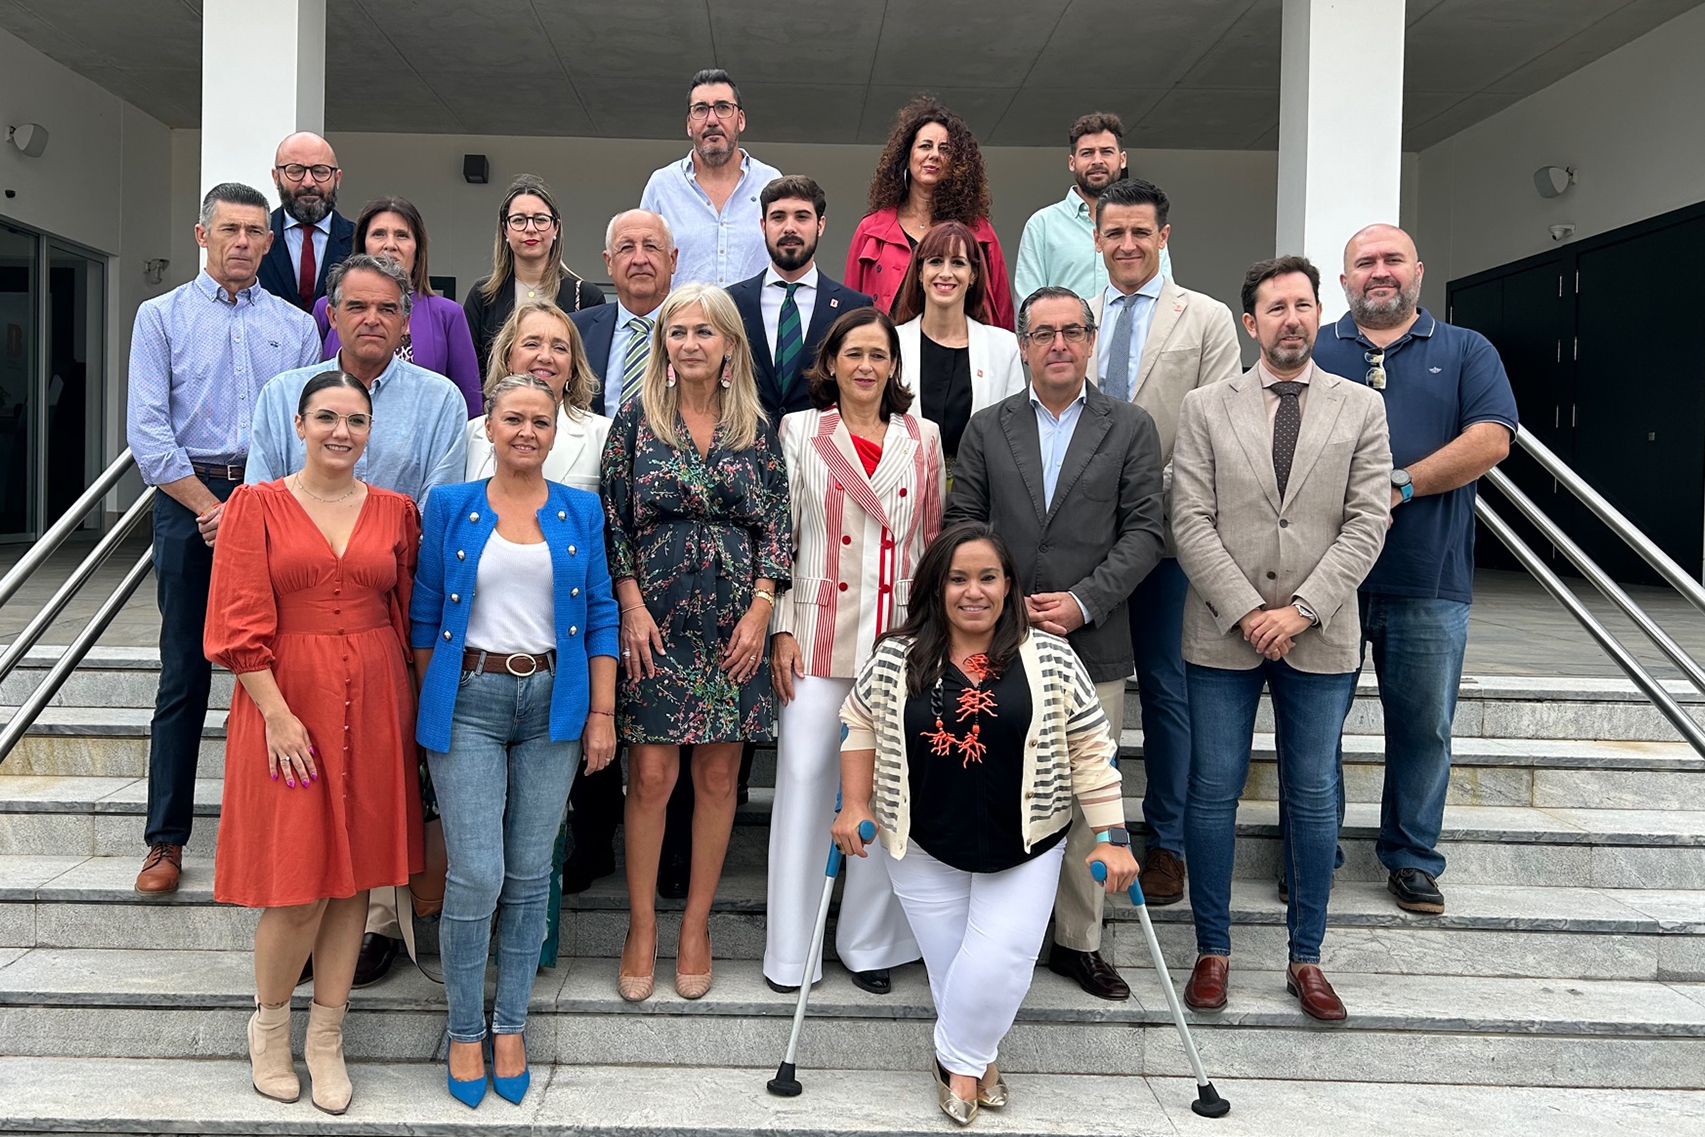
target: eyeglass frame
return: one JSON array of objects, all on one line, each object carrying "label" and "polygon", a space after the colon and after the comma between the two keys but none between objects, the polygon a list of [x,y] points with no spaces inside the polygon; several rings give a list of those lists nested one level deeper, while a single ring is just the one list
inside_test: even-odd
[{"label": "eyeglass frame", "polygon": [[[517,214],[505,214],[504,223],[507,228],[516,232],[524,232],[531,228],[541,231],[546,231],[560,222],[558,215],[538,213],[532,214]],[[514,223],[518,220],[522,221],[519,227]]]},{"label": "eyeglass frame", "polygon": [[[708,120],[713,112],[719,121],[726,121],[743,110],[743,103],[738,101],[718,100],[713,103],[690,103],[687,109],[689,120],[702,122]],[[727,110],[721,110],[725,106]]]},{"label": "eyeglass frame", "polygon": [[[289,163],[275,165],[274,169],[292,183],[301,184],[311,175],[315,184],[322,184],[329,181],[337,174],[341,172],[341,166],[325,164],[315,164]],[[289,172],[293,168],[299,168],[301,173],[293,175]],[[322,176],[316,171],[323,170],[328,171]]]},{"label": "eyeglass frame", "polygon": [[1371,388],[1377,390],[1384,390],[1387,385],[1387,374],[1383,365],[1386,353],[1384,348],[1364,351],[1364,362],[1371,365],[1365,376],[1365,382]]},{"label": "eyeglass frame", "polygon": [[[1096,329],[1091,326],[1073,323],[1057,328],[1047,326],[1025,331],[1024,342],[1030,346],[1050,346],[1062,336],[1067,344],[1080,344],[1088,342],[1094,335]],[[1073,339],[1072,331],[1082,332],[1081,337]],[[1040,339],[1045,333],[1047,338]]]},{"label": "eyeglass frame", "polygon": [[[374,420],[373,415],[369,412],[354,412],[347,414],[342,414],[323,407],[300,416],[304,422],[311,422],[322,428],[335,430],[339,420],[343,421],[353,435],[371,432]],[[351,419],[360,418],[365,420],[365,426],[357,426]],[[320,417],[329,414],[334,416],[329,422]]]}]

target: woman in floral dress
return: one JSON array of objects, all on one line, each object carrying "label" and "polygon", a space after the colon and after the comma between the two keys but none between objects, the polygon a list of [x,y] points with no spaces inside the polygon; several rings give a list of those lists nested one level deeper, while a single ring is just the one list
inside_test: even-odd
[{"label": "woman in floral dress", "polygon": [[701,998],[711,987],[710,911],[732,827],[742,743],[772,739],[773,698],[766,649],[775,589],[788,581],[791,564],[791,518],[782,450],[759,402],[741,320],[726,292],[691,283],[671,293],[657,316],[649,362],[638,397],[623,407],[611,430],[602,461],[610,568],[620,607],[623,680],[618,687],[618,736],[629,748],[629,781],[624,820],[630,926],[618,974],[618,989],[630,1002],[645,999],[653,990],[657,939],[655,894],[667,802],[679,771],[681,750],[688,747],[695,796],[691,873],[677,956],[676,989],[684,998]]}]

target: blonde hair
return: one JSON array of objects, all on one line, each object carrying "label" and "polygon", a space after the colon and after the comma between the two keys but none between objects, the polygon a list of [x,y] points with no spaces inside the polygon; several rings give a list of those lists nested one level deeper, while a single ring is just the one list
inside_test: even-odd
[{"label": "blonde hair", "polygon": [[561,322],[566,330],[570,349],[570,368],[559,403],[574,419],[592,413],[591,406],[596,390],[596,379],[577,328],[564,312],[553,303],[541,299],[518,304],[494,339],[483,386],[489,410],[494,385],[512,373],[508,360],[520,338],[520,325],[526,317],[536,314],[547,315]]},{"label": "blonde hair", "polygon": [[726,292],[715,285],[693,282],[671,291],[661,306],[652,333],[652,345],[641,388],[640,399],[644,418],[653,434],[671,448],[681,449],[683,444],[675,428],[680,402],[679,388],[668,385],[666,333],[671,320],[686,307],[697,305],[704,311],[707,321],[730,343],[726,366],[730,385],[725,389],[718,386],[720,402],[717,430],[725,447],[736,452],[753,447],[761,425],[768,421],[757,393],[750,348],[738,310]]}]

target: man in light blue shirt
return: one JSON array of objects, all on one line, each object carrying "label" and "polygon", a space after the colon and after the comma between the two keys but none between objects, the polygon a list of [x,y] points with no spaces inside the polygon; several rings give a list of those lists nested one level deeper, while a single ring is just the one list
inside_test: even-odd
[{"label": "man in light blue shirt", "polygon": [[319,334],[313,318],[257,285],[257,273],[272,243],[266,198],[254,187],[228,182],[211,188],[203,202],[195,239],[207,252],[206,268],[188,283],[142,303],[136,315],[131,345],[127,402],[127,440],[145,484],[159,488],[153,503],[154,567],[160,613],[160,680],[150,730],[146,840],[150,850],[135,887],[150,895],[175,891],[192,825],[196,768],[210,690],[211,667],[202,649],[214,543],[224,502],[243,478],[258,395],[272,374],[319,359]]},{"label": "man in light blue shirt", "polygon": [[335,268],[328,279],[328,312],[342,344],[335,362],[308,365],[277,375],[263,388],[257,405],[246,479],[251,485],[285,477],[302,469],[306,450],[294,427],[301,390],[314,375],[337,367],[367,384],[373,401],[373,423],[368,445],[356,467],[356,476],[379,487],[403,493],[420,503],[431,486],[465,480],[467,401],[449,379],[395,357],[411,306],[408,278],[393,261],[356,253]]},{"label": "man in light blue shirt", "polygon": [[703,69],[692,78],[686,131],[694,146],[688,156],[654,171],[643,192],[639,207],[665,217],[680,249],[676,283],[701,282],[725,287],[763,271],[769,262],[762,231],[759,193],[780,171],[750,156],[738,143],[746,122],[737,86],[723,69]]},{"label": "man in light blue shirt", "polygon": [[[1035,212],[1026,224],[1016,260],[1014,294],[1023,298],[1044,285],[1067,287],[1087,301],[1101,295],[1110,280],[1095,241],[1094,203],[1102,190],[1125,175],[1127,157],[1122,145],[1123,125],[1116,114],[1092,113],[1076,119],[1069,134],[1068,167],[1075,181],[1062,200]],[[1163,247],[1160,252],[1159,273],[1169,279],[1173,276],[1169,252]]]}]

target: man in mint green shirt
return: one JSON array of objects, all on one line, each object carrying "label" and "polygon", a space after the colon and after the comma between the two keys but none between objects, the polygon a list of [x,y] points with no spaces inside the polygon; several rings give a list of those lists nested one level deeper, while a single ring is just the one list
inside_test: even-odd
[{"label": "man in mint green shirt", "polygon": [[[1090,113],[1075,121],[1069,135],[1068,166],[1075,183],[1062,200],[1035,212],[1026,224],[1018,254],[1014,278],[1015,298],[1020,300],[1044,285],[1066,287],[1088,301],[1104,292],[1109,282],[1104,262],[1094,245],[1094,203],[1103,188],[1126,175],[1126,154],[1122,147],[1123,126],[1116,114]],[[1172,279],[1171,255],[1162,247],[1159,272],[1165,278]]]}]

